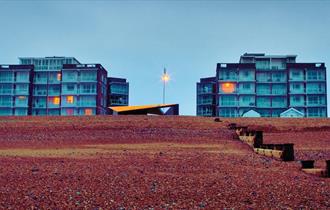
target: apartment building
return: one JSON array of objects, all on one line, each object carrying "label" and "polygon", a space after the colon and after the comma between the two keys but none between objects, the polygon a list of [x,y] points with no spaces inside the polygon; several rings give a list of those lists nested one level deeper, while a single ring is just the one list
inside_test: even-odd
[{"label": "apartment building", "polygon": [[284,116],[282,113],[290,109],[294,116],[313,117],[327,117],[326,67],[324,63],[296,63],[296,55],[271,55],[246,53],[240,57],[239,63],[217,63],[216,77],[206,78],[202,78],[197,85],[197,115],[204,116],[239,117],[252,110],[258,113],[263,117],[277,117]]},{"label": "apartment building", "polygon": [[[107,77],[109,72],[100,64],[83,64],[73,57],[23,57],[18,59],[20,60],[20,65],[0,65],[0,115],[4,116],[17,115],[42,115],[54,116],[63,115],[99,115],[108,114],[109,99],[118,97],[120,103],[116,103],[117,106],[124,105],[128,105],[128,84],[125,79],[117,78],[114,80]],[[115,85],[120,85],[124,80],[127,87],[122,97]],[[113,93],[109,91],[112,82],[114,86]]]},{"label": "apartment building", "polygon": [[31,95],[32,89],[32,74],[34,66],[32,65],[0,65],[0,116],[6,116],[15,115],[19,116],[31,114],[31,105],[32,99]]},{"label": "apartment building", "polygon": [[109,100],[108,102],[109,106],[128,106],[129,96],[129,83],[125,80],[127,79],[120,78],[110,77],[108,78],[109,86],[108,84],[109,92]]}]

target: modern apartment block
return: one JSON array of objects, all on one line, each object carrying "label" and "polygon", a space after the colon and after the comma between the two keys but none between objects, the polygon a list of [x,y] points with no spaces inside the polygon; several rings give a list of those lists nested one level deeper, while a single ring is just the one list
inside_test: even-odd
[{"label": "modern apartment block", "polygon": [[108,84],[109,90],[109,100],[108,102],[109,106],[128,106],[129,96],[129,83],[125,80],[127,79],[110,77],[108,78],[109,86]]},{"label": "modern apartment block", "polygon": [[62,91],[60,101],[61,99],[61,115],[102,115],[107,114],[107,72],[102,65],[98,64],[64,64],[62,71],[62,85],[61,87]]},{"label": "modern apartment block", "polygon": [[33,90],[32,97],[33,95],[32,108],[32,115],[60,115],[61,105],[61,75],[63,64],[79,64],[79,61],[72,57],[44,57],[39,58],[35,57],[23,57],[19,58],[20,64],[25,65],[34,65],[33,80]]},{"label": "modern apartment block", "polygon": [[34,66],[32,65],[0,65],[0,116],[7,115],[16,115],[18,116],[31,114],[31,107],[32,99],[31,95],[32,91],[32,74]]},{"label": "modern apartment block", "polygon": [[[112,79],[108,78],[106,69],[100,64],[81,64],[78,60],[73,57],[47,57],[43,58],[29,57],[19,58],[21,65],[0,65],[0,115],[4,116],[17,115],[99,115],[108,114],[108,107],[110,98],[118,96],[118,94],[111,95],[109,90]],[[117,103],[116,105],[128,105],[128,84],[125,79],[116,78],[120,81],[124,80],[127,85],[127,90],[124,95],[124,104]]]},{"label": "modern apartment block", "polygon": [[327,117],[326,67],[324,63],[296,63],[296,55],[283,55],[277,56],[261,54],[254,54],[246,53],[240,57],[239,63],[217,63],[216,77],[206,78],[202,78],[197,85],[197,115],[204,116],[239,117],[244,116],[252,110],[257,113],[262,117],[274,117],[287,116],[300,117]]}]

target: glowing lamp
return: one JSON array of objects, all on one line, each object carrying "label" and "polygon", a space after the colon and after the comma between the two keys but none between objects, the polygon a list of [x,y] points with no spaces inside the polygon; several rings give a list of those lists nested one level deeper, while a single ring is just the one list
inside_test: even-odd
[{"label": "glowing lamp", "polygon": [[161,81],[167,82],[171,79],[170,78],[169,74],[165,73],[164,73],[161,78],[163,80]]},{"label": "glowing lamp", "polygon": [[235,85],[234,83],[230,83],[226,82],[228,83],[223,83],[221,84],[221,88],[222,92],[227,93],[233,93],[235,90]]}]

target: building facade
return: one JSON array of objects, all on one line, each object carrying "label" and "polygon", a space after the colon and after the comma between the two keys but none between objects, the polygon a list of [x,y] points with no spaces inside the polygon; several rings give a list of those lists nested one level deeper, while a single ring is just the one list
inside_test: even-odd
[{"label": "building facade", "polygon": [[[107,70],[100,64],[82,64],[76,59],[72,57],[50,57],[40,58],[28,57],[26,58],[19,58],[21,65],[0,65],[0,115],[4,116],[19,115],[48,115],[52,116],[61,115],[99,115],[108,114],[108,107],[110,98],[119,95],[115,93],[111,94],[109,86],[111,79],[107,77]],[[118,80],[124,80],[127,85],[124,103],[115,105],[128,105],[128,84],[125,79],[115,78]]]},{"label": "building facade", "polygon": [[31,114],[32,94],[32,76],[34,65],[0,65],[0,116],[8,116],[15,115],[19,116]]},{"label": "building facade", "polygon": [[108,79],[109,97],[108,102],[108,106],[128,106],[129,96],[129,83],[125,80],[127,79],[110,77]]},{"label": "building facade", "polygon": [[61,88],[62,90],[60,101],[61,99],[61,115],[102,115],[107,114],[107,72],[102,65],[98,64],[64,64],[62,72],[62,84]]},{"label": "building facade", "polygon": [[33,78],[33,88],[32,99],[33,97],[32,106],[32,115],[60,115],[61,107],[60,108],[61,102],[61,75],[62,69],[64,64],[77,64],[81,63],[72,57],[23,57],[19,58],[20,64],[25,65],[34,65]]},{"label": "building facade", "polygon": [[305,117],[327,117],[326,67],[324,63],[296,63],[296,55],[286,55],[276,56],[261,54],[252,54],[246,53],[240,57],[239,63],[217,63],[216,77],[206,78],[202,78],[197,85],[197,115],[204,116],[239,117],[252,110],[258,113],[263,117],[275,117],[286,116],[280,114],[291,108],[303,113]]}]

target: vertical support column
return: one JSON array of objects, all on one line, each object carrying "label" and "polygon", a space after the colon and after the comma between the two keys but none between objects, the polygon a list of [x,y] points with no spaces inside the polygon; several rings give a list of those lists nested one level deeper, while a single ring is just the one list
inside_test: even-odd
[{"label": "vertical support column", "polygon": [[330,160],[326,160],[326,177],[329,177],[330,179]]},{"label": "vertical support column", "polygon": [[283,144],[283,161],[294,161],[294,144]]},{"label": "vertical support column", "polygon": [[263,143],[263,131],[256,131],[255,134],[255,138],[253,146],[255,148],[260,148]]}]

